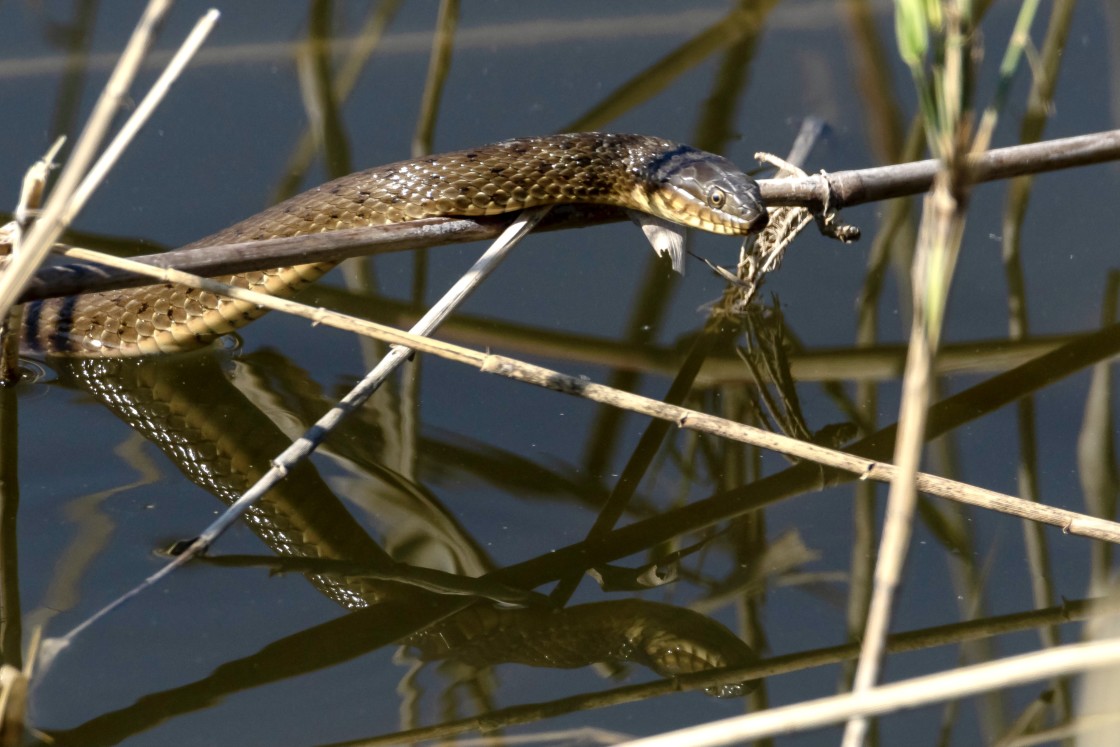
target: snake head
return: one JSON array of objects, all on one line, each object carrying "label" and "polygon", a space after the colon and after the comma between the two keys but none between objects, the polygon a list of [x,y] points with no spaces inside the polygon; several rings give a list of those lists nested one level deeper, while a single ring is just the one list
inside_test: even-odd
[{"label": "snake head", "polygon": [[761,230],[769,219],[762,203],[758,183],[725,158],[684,145],[663,154],[648,165],[648,199],[650,212],[659,218],[720,234],[744,235]]}]

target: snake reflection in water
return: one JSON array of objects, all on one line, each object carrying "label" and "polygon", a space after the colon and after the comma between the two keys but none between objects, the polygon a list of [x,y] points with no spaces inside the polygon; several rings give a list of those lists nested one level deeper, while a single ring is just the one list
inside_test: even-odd
[{"label": "snake reflection in water", "polygon": [[[740,679],[733,671],[719,676],[713,670],[749,666],[758,659],[750,646],[720,623],[689,609],[641,599],[618,598],[557,609],[534,604],[496,606],[485,598],[448,617],[439,612],[465,597],[439,593],[357,569],[393,568],[395,558],[434,561],[447,572],[474,578],[493,569],[471,549],[476,546],[424,485],[394,471],[381,459],[377,436],[364,428],[361,438],[343,439],[335,448],[363,476],[362,502],[385,529],[379,542],[370,536],[309,462],[302,463],[246,513],[245,522],[274,556],[259,558],[259,565],[280,573],[301,573],[320,592],[348,611],[368,610],[364,635],[346,644],[357,654],[385,644],[385,631],[410,618],[426,622],[398,641],[419,661],[454,661],[475,672],[510,663],[552,668],[577,668],[599,663],[643,665],[662,678],[709,672],[720,679],[703,687],[708,695],[737,698],[750,692],[758,682]],[[325,404],[306,390],[307,375],[276,352],[259,351],[239,357],[240,385],[233,386],[217,355],[197,354],[144,360],[121,358],[72,358],[55,361],[62,383],[86,391],[128,425],[158,447],[186,478],[229,506],[271,466],[271,459],[289,440],[255,402],[303,403],[293,409],[302,412]],[[274,655],[290,666],[275,644],[239,663],[265,679]],[[292,635],[295,648],[307,648],[306,631]],[[422,454],[440,450],[439,442],[421,441]],[[470,460],[469,450],[451,462]],[[223,566],[220,554],[210,562]]]}]

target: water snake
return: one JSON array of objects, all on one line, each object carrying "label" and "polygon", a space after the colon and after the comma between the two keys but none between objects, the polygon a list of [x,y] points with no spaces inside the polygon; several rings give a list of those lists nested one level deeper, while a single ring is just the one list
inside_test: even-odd
[{"label": "water snake", "polygon": [[[678,224],[723,234],[746,235],[767,223],[757,184],[727,159],[681,144],[645,135],[576,133],[507,140],[496,144],[377,167],[334,180],[278,204],[221,231],[188,245],[184,249],[407,221],[428,217],[493,215],[545,204],[578,203],[607,204],[627,209],[642,226],[657,251],[671,254],[676,268],[681,266]],[[30,353],[91,357],[137,356],[198,347],[263,315],[261,307],[181,285],[166,284],[49,299],[29,305],[22,342]],[[275,295],[291,295],[332,268],[334,263],[320,262],[226,276],[219,279],[238,286]]]}]

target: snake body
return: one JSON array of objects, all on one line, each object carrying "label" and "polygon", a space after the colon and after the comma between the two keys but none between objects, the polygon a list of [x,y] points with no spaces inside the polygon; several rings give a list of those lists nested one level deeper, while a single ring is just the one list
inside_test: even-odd
[{"label": "snake body", "polygon": [[[472,149],[395,163],[345,176],[298,195],[194,243],[184,249],[400,222],[438,216],[485,216],[548,204],[579,203],[607,204],[640,212],[661,220],[723,234],[744,235],[766,224],[757,184],[725,158],[659,138],[628,134],[577,133],[510,140]],[[52,299],[32,304],[28,310],[23,339],[25,350],[39,354],[94,357],[138,356],[198,347],[263,315],[261,307],[177,284],[165,284]],[[273,295],[290,295],[322,276],[336,263],[320,262],[220,277],[226,283]]]}]

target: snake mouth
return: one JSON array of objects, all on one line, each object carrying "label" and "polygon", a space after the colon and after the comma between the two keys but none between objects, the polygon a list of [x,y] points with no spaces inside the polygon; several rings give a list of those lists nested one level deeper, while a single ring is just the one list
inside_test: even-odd
[{"label": "snake mouth", "polygon": [[675,223],[722,235],[745,235],[759,232],[769,223],[768,211],[749,193],[741,198],[742,209],[733,212],[729,209],[714,209],[682,190],[666,184],[652,192],[648,201],[649,210],[653,215]]}]

